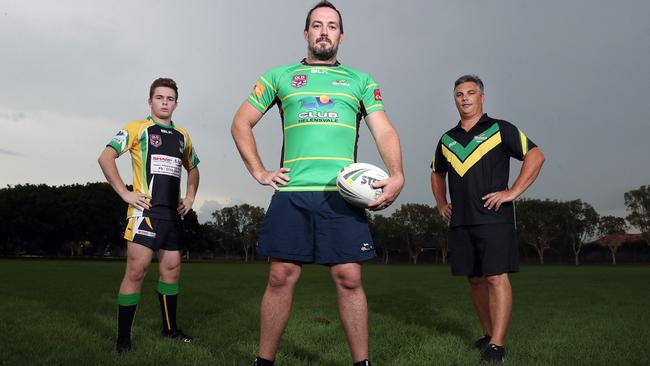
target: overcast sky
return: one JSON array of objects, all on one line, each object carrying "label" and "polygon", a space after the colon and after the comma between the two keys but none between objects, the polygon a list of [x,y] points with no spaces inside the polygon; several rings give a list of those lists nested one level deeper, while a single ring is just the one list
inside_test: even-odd
[{"label": "overcast sky", "polygon": [[[430,163],[435,142],[459,119],[452,98],[453,81],[462,74],[479,73],[486,85],[486,113],[516,123],[548,156],[540,177],[524,196],[565,200],[580,198],[592,204],[602,214],[625,215],[623,193],[650,182],[650,119],[647,112],[650,104],[650,4],[647,0],[607,1],[427,1],[335,0],[344,17],[345,39],[339,50],[339,61],[370,73],[380,84],[388,115],[401,136],[407,182],[397,204],[411,202],[434,204],[430,189]],[[54,1],[0,0],[0,125],[3,137],[0,146],[0,185],[48,183],[55,185],[104,181],[96,159],[108,141],[127,121],[148,116],[148,87],[153,79],[162,76],[175,78],[179,85],[179,104],[173,120],[188,129],[200,158],[201,185],[194,208],[204,222],[215,208],[245,202],[266,207],[273,191],[256,183],[245,169],[228,131],[233,115],[260,74],[273,67],[298,61],[307,54],[302,32],[306,14],[315,1]],[[268,168],[278,168],[282,138],[277,108],[269,112],[254,130],[263,160]],[[365,126],[361,131],[358,160],[382,165],[371,136]],[[131,182],[130,159],[126,154],[117,161],[125,181]],[[517,173],[520,165],[515,162],[512,173]]]}]

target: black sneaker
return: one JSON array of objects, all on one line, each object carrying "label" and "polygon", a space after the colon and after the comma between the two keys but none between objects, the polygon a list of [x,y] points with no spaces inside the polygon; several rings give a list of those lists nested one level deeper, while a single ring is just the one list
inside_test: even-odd
[{"label": "black sneaker", "polygon": [[115,344],[114,351],[119,354],[126,353],[127,353],[132,350],[131,349],[131,344],[130,340],[122,340],[118,339]]},{"label": "black sneaker", "polygon": [[180,329],[176,329],[175,331],[169,332],[163,331],[162,336],[168,338],[169,338],[180,341],[186,343],[191,343],[193,339],[192,337],[188,335],[183,333]]},{"label": "black sneaker", "polygon": [[365,360],[354,363],[353,366],[371,366],[370,360],[366,359]]},{"label": "black sneaker", "polygon": [[488,346],[491,339],[491,338],[492,337],[487,334],[475,341],[473,345],[474,347],[475,348],[479,350],[483,350]]},{"label": "black sneaker", "polygon": [[481,357],[481,363],[501,363],[505,362],[505,347],[499,346],[493,344],[489,344],[486,349],[482,352]]}]

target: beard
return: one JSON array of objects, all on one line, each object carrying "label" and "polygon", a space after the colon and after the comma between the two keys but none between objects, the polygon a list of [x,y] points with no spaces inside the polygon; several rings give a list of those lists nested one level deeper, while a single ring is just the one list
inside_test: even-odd
[{"label": "beard", "polygon": [[329,47],[329,48],[325,47],[321,48],[315,45],[316,46],[309,46],[309,51],[314,57],[316,59],[320,61],[326,61],[330,60],[336,56],[338,49],[338,45]]}]

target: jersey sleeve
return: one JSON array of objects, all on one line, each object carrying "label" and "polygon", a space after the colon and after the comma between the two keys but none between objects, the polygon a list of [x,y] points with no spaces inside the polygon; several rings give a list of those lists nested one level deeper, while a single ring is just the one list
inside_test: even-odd
[{"label": "jersey sleeve", "polygon": [[119,156],[120,156],[129,150],[136,143],[138,139],[139,129],[139,125],[138,121],[129,123],[119,130],[110,142],[106,146],[115,149]]},{"label": "jersey sleeve", "polygon": [[188,172],[196,167],[200,162],[200,160],[193,145],[189,135],[184,129],[182,132],[185,138],[185,141],[182,161],[183,165]]},{"label": "jersey sleeve", "polygon": [[264,74],[256,81],[248,98],[248,102],[260,112],[265,113],[273,105],[277,95],[278,85],[278,80],[281,73],[279,69],[274,69]]},{"label": "jersey sleeve", "polygon": [[442,151],[442,138],[438,143],[435,150],[431,164],[431,168],[434,172],[441,173],[446,173],[448,170],[448,165]]},{"label": "jersey sleeve", "polygon": [[372,77],[368,75],[364,75],[365,83],[362,84],[363,86],[361,102],[363,107],[362,109],[364,117],[376,111],[384,110],[384,105],[382,99],[381,93],[379,87]]},{"label": "jersey sleeve", "polygon": [[519,160],[523,160],[528,151],[537,146],[534,142],[527,137],[525,133],[509,122],[503,121],[500,124],[501,139],[507,154],[511,157],[513,157]]}]

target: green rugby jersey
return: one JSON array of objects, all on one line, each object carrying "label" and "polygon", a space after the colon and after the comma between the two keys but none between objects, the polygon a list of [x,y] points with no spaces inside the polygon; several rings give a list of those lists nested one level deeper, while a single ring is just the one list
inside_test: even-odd
[{"label": "green rugby jersey", "polygon": [[336,190],[336,176],[340,169],[351,163],[356,162],[356,158],[359,124],[362,117],[384,108],[379,87],[368,74],[337,63],[333,65],[310,65],[304,59],[299,63],[275,68],[262,75],[257,81],[247,101],[262,113],[266,113],[274,104],[278,105],[283,126],[283,144],[281,160],[281,166],[290,168],[290,181],[284,186],[279,187],[281,191],[323,191]]}]

